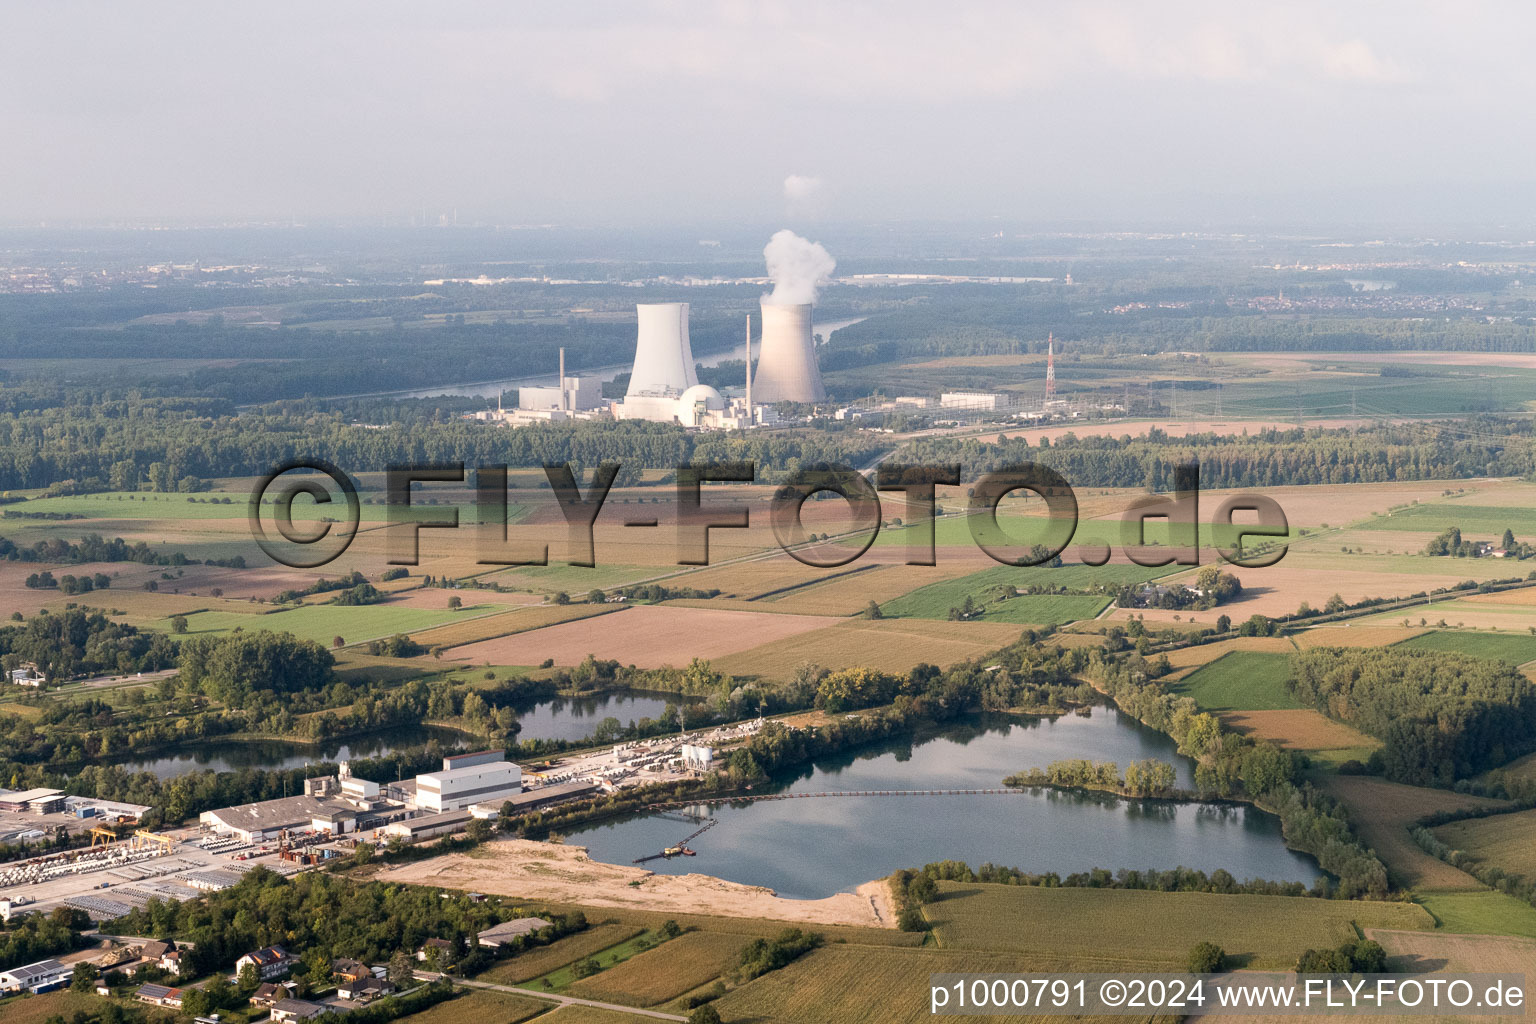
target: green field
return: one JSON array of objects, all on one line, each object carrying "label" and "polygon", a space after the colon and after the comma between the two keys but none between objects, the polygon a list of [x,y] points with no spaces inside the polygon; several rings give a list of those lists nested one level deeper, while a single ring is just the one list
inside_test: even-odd
[{"label": "green field", "polygon": [[[222,612],[199,612],[188,616],[188,635],[228,633],[237,628],[246,631],[264,630],[286,632],[330,646],[334,637],[339,636],[349,645],[403,633],[410,633],[473,616],[502,610],[502,606],[483,606],[467,607],[458,611],[429,609],[400,605],[381,604],[364,606],[312,605],[257,615]],[[170,631],[170,618],[151,623],[151,628]]]},{"label": "green field", "polygon": [[1286,686],[1289,671],[1287,654],[1231,651],[1203,666],[1171,687],[1173,692],[1193,698],[1202,710],[1224,711],[1277,710],[1303,708]]},{"label": "green field", "polygon": [[[1517,666],[1536,659],[1536,636],[1472,631],[1434,631],[1422,634],[1402,642],[1399,646],[1418,649],[1451,652],[1482,658],[1499,659]],[[1532,618],[1536,620],[1536,609],[1531,609]]]},{"label": "green field", "polygon": [[750,941],[746,936],[702,931],[686,933],[658,948],[641,953],[597,975],[574,983],[569,990],[572,995],[593,1000],[639,1006],[654,1006],[678,997],[712,982],[738,963],[741,951]]},{"label": "green field", "polygon": [[1196,942],[1213,941],[1244,966],[1286,969],[1305,948],[1332,946],[1354,936],[1355,926],[1418,930],[1433,927],[1428,915],[1411,905],[1271,896],[967,884],[940,882],[940,899],[924,908],[940,948],[1018,952],[1042,957],[1061,957],[1083,966],[1100,960],[1177,965]]},{"label": "green field", "polygon": [[1458,527],[1468,539],[1486,539],[1497,542],[1506,528],[1512,530],[1518,539],[1528,540],[1536,536],[1536,510],[1513,506],[1490,506],[1463,504],[1452,501],[1410,506],[1381,517],[1374,518],[1360,525],[1369,529],[1429,532],[1440,532],[1453,526]]},{"label": "green field", "polygon": [[643,929],[637,926],[622,924],[599,924],[563,938],[549,945],[528,950],[509,961],[498,963],[481,976],[481,980],[510,985],[523,984],[555,971],[564,966],[640,935]]},{"label": "green field", "polygon": [[527,982],[527,986],[536,990],[563,991],[579,981],[594,981],[594,977],[590,976],[586,979],[578,978],[574,970],[576,963],[591,958],[605,969],[621,964],[628,959],[653,948],[663,941],[656,932],[647,931],[614,944],[583,954],[576,959]]},{"label": "green field", "polygon": [[[487,582],[493,582],[510,589],[552,593],[563,590],[573,595],[585,594],[593,588],[609,590],[628,585],[644,579],[668,575],[676,571],[676,567],[619,565],[599,564],[593,567],[572,566],[563,564],[553,564],[546,566],[524,566],[487,573],[477,578]],[[686,575],[671,583],[678,586],[689,586]]]},{"label": "green field", "polygon": [[1536,908],[1503,893],[1490,890],[1456,892],[1452,891],[1426,893],[1416,896],[1416,901],[1435,917],[1443,930],[1465,934],[1485,934],[1536,937]]},{"label": "green field", "polygon": [[967,596],[971,596],[978,606],[986,609],[979,621],[1026,624],[1058,624],[1096,617],[1110,602],[1110,597],[1089,595],[1022,595],[999,602],[995,597],[975,592],[958,581],[930,585],[881,606],[882,614],[889,618],[917,618],[941,620],[948,619],[950,609],[959,607]]},{"label": "green field", "polygon": [[983,621],[1042,624],[1067,622],[1096,617],[1112,600],[1108,595],[1023,594],[1001,601],[1002,588],[1011,585],[1019,588],[1041,583],[1078,588],[1100,583],[1110,586],[1150,579],[1177,570],[1171,567],[1151,569],[1133,565],[1109,565],[1101,567],[1067,565],[1052,569],[1000,566],[922,587],[882,605],[881,612],[889,617],[947,619],[951,608],[959,607],[967,596],[985,610]]}]

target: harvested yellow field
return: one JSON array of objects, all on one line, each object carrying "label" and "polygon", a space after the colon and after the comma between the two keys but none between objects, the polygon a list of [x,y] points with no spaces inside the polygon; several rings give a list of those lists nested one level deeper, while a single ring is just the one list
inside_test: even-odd
[{"label": "harvested yellow field", "polygon": [[407,1024],[458,1024],[463,1021],[493,1021],[497,1024],[517,1024],[543,1014],[551,1004],[532,997],[487,990],[471,990],[419,1012],[399,1019]]},{"label": "harvested yellow field", "polygon": [[745,650],[715,661],[715,667],[732,675],[776,680],[790,677],[798,666],[808,662],[830,669],[865,666],[888,672],[903,673],[922,662],[944,666],[986,654],[1016,641],[1024,628],[1015,624],[908,619],[884,620],[847,619],[827,628]]},{"label": "harvested yellow field", "polygon": [[618,611],[624,606],[574,604],[562,606],[543,605],[487,614],[467,615],[464,621],[433,627],[411,635],[416,642],[428,647],[452,647],[530,631],[561,623],[585,619]]},{"label": "harvested yellow field", "polygon": [[1536,605],[1536,587],[1525,587],[1505,592],[1473,595],[1460,600],[1470,604],[1486,604],[1518,608],[1530,608]]},{"label": "harvested yellow field", "polygon": [[1421,620],[1430,627],[1444,623],[1444,627],[1494,630],[1525,633],[1536,621],[1531,606],[1485,602],[1475,602],[1470,598],[1459,598],[1445,602],[1437,601],[1432,605],[1420,605],[1395,613],[1389,612],[1359,620],[1366,625],[1400,624],[1403,618],[1408,618],[1411,625],[1418,626]]},{"label": "harvested yellow field", "polygon": [[1222,713],[1221,720],[1228,727],[1257,739],[1274,741],[1285,748],[1306,751],[1360,749],[1373,749],[1379,745],[1379,741],[1311,709],[1238,711]]},{"label": "harvested yellow field", "polygon": [[1105,640],[1101,634],[1093,633],[1085,633],[1063,632],[1053,636],[1049,642],[1055,646],[1072,649],[1103,647]]},{"label": "harvested yellow field", "polygon": [[671,585],[702,590],[719,590],[724,598],[763,599],[779,592],[837,580],[846,577],[868,576],[879,567],[869,563],[857,562],[847,566],[825,569],[806,566],[786,554],[727,565],[714,566],[678,577]]},{"label": "harvested yellow field", "polygon": [[[1536,940],[1511,936],[1451,934],[1441,931],[1421,932],[1371,929],[1367,934],[1381,943],[1389,955],[1405,965],[1435,965],[1435,969],[1450,972],[1523,973],[1529,977],[1536,976]],[[1389,963],[1389,970],[1404,969]]]},{"label": "harvested yellow field", "polygon": [[1418,635],[1427,630],[1416,626],[1406,629],[1400,626],[1373,625],[1367,626],[1341,624],[1336,626],[1323,626],[1297,633],[1291,638],[1298,647],[1305,649],[1320,647],[1374,647],[1391,645]]},{"label": "harvested yellow field", "polygon": [[694,657],[713,660],[820,629],[837,621],[831,618],[661,605],[636,605],[616,614],[568,622],[453,648],[446,655],[451,659],[499,665],[536,665],[551,657],[557,665],[577,665],[589,654],[646,668],[683,667]]},{"label": "harvested yellow field", "polygon": [[1455,849],[1462,850],[1482,864],[1494,865],[1510,873],[1536,879],[1536,809],[1454,822],[1433,829],[1435,836]]},{"label": "harvested yellow field", "polygon": [[120,591],[108,589],[51,601],[50,607],[62,608],[63,604],[70,602],[105,611],[119,609],[129,619],[146,621],[199,611],[215,611],[258,616],[272,611],[274,606],[201,596],[155,593],[144,591]]},{"label": "harvested yellow field", "polygon": [[1431,587],[1447,587],[1461,581],[1466,576],[1397,574],[1339,567],[1336,555],[1333,563],[1325,572],[1316,567],[1293,564],[1290,558],[1270,568],[1235,571],[1245,587],[1242,594],[1218,608],[1194,613],[1144,609],[1147,621],[1169,622],[1176,613],[1186,622],[1192,615],[1203,624],[1213,623],[1218,615],[1225,614],[1236,624],[1256,613],[1279,618],[1295,613],[1303,602],[1320,610],[1332,595],[1338,594],[1347,602],[1353,603],[1369,598],[1404,596]]},{"label": "harvested yellow field", "polygon": [[1479,889],[1484,887],[1471,876],[1429,855],[1414,842],[1408,831],[1413,824],[1431,813],[1473,807],[1509,807],[1508,803],[1442,790],[1410,786],[1364,776],[1330,776],[1320,780],[1321,788],[1344,804],[1359,836],[1385,861],[1394,884],[1424,889]]},{"label": "harvested yellow field", "polygon": [[630,1013],[577,1004],[572,1004],[560,1008],[540,1019],[542,1024],[654,1024],[658,1018],[637,1013]]},{"label": "harvested yellow field", "polygon": [[1211,940],[1253,968],[1286,969],[1307,948],[1333,946],[1353,937],[1358,925],[1427,930],[1435,923],[1423,909],[1406,903],[1322,900],[1303,897],[940,882],[941,898],[923,908],[940,949],[1013,952],[1030,957],[1064,957],[1090,971],[1102,960],[1170,967],[1178,965],[1191,945]]},{"label": "harvested yellow field", "polygon": [[[1060,957],[1039,957],[965,950],[876,948],[833,944],[818,949],[725,995],[717,1004],[723,1020],[773,1024],[921,1024],[932,1020],[929,999],[929,976],[938,973],[1001,973],[1082,971],[1083,964]],[[1172,1022],[1174,1017],[1073,1017],[1075,1021],[1126,1022]],[[1006,1024],[1031,1021],[1050,1022],[1064,1019],[1025,1014],[990,1016],[984,1020]],[[1147,970],[1143,963],[1098,962],[1090,969],[1109,972]]]}]

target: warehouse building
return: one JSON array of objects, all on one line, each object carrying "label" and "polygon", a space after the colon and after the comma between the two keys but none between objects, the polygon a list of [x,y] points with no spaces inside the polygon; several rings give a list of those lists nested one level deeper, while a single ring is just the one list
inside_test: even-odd
[{"label": "warehouse building", "polygon": [[463,830],[472,818],[471,812],[467,810],[454,810],[446,812],[426,815],[395,822],[385,827],[384,831],[387,836],[399,838],[407,842],[414,842],[442,835],[452,834]]},{"label": "warehouse building", "polygon": [[39,814],[55,813],[64,809],[66,805],[66,798],[62,790],[47,788],[35,788],[21,791],[8,791],[0,792],[0,810],[15,812],[26,811]]},{"label": "warehouse building", "polygon": [[[500,801],[522,793],[521,769],[513,763],[500,759],[492,761],[478,762],[416,777],[416,809],[438,813],[465,809],[476,803]],[[465,762],[461,759],[444,759],[460,765]]]},{"label": "warehouse building", "polygon": [[403,809],[382,810],[361,815],[347,802],[335,797],[296,796],[201,812],[199,822],[221,832],[234,835],[248,843],[253,843],[277,836],[281,831],[321,831],[339,835],[357,830],[360,824],[368,828],[380,820],[403,814]]},{"label": "warehouse building", "polygon": [[11,994],[23,992],[43,992],[66,983],[73,978],[73,969],[56,959],[49,959],[0,972],[0,993]]}]

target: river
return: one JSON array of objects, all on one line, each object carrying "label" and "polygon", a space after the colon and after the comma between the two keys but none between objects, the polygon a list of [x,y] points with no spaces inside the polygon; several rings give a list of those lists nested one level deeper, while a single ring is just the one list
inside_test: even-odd
[{"label": "river", "polygon": [[[475,738],[456,731],[428,726],[406,726],[312,744],[278,740],[242,741],[219,741],[184,745],[173,753],[118,762],[131,771],[148,771],[163,779],[199,770],[236,771],[247,768],[288,769],[315,763],[385,756],[397,750],[423,746],[435,739],[442,747],[457,747],[475,744]],[[669,701],[676,703],[678,698],[645,693],[623,692],[578,698],[554,698],[521,712],[519,739],[579,740],[591,735],[604,718],[613,717],[626,726],[642,718],[660,718]]]},{"label": "river", "polygon": [[[521,386],[551,386],[555,384],[557,372],[513,378],[436,386],[417,390],[374,393],[347,397],[392,397],[412,399],[445,396],[494,398],[501,393],[514,391]],[[584,377],[595,377],[601,381],[606,382],[631,369],[631,362],[569,371]],[[745,354],[745,342],[732,348],[697,359],[696,364],[705,367],[715,367],[724,362],[743,359]],[[812,332],[826,341],[835,330],[861,322],[864,317],[812,323]]]},{"label": "river", "polygon": [[[901,868],[947,859],[1068,873],[1090,867],[1225,869],[1240,879],[1252,877],[1310,883],[1322,872],[1313,858],[1284,848],[1277,817],[1247,806],[1129,800],[1103,795],[1044,790],[1018,795],[875,797],[770,801],[712,808],[718,824],[689,843],[699,856],[647,861],[646,867],[667,874],[701,873],[770,888],[789,898],[822,898]],[[1098,706],[1090,714],[1039,720],[991,716],[816,764],[757,792],[959,788],[997,788],[1008,773],[1060,759],[1080,757],[1126,763],[1149,757],[1175,762],[1181,787],[1191,786],[1192,762],[1178,755],[1171,740],[1112,708]],[[678,842],[698,826],[651,813],[574,830],[567,841],[588,847],[595,860],[624,864]]]}]

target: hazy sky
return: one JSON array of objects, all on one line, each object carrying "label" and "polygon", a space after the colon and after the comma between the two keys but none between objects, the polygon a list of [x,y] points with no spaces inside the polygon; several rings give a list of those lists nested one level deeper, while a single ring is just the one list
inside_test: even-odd
[{"label": "hazy sky", "polygon": [[1529,54],[1536,14],[1520,3],[941,3],[379,3],[57,3],[8,5],[0,47],[0,220],[147,217],[387,216],[400,223],[413,210],[458,210],[461,220],[611,224],[775,219],[999,217],[1014,220],[1283,216],[1378,208],[1407,220],[1489,215],[1515,223],[1533,220],[1535,63]]}]

